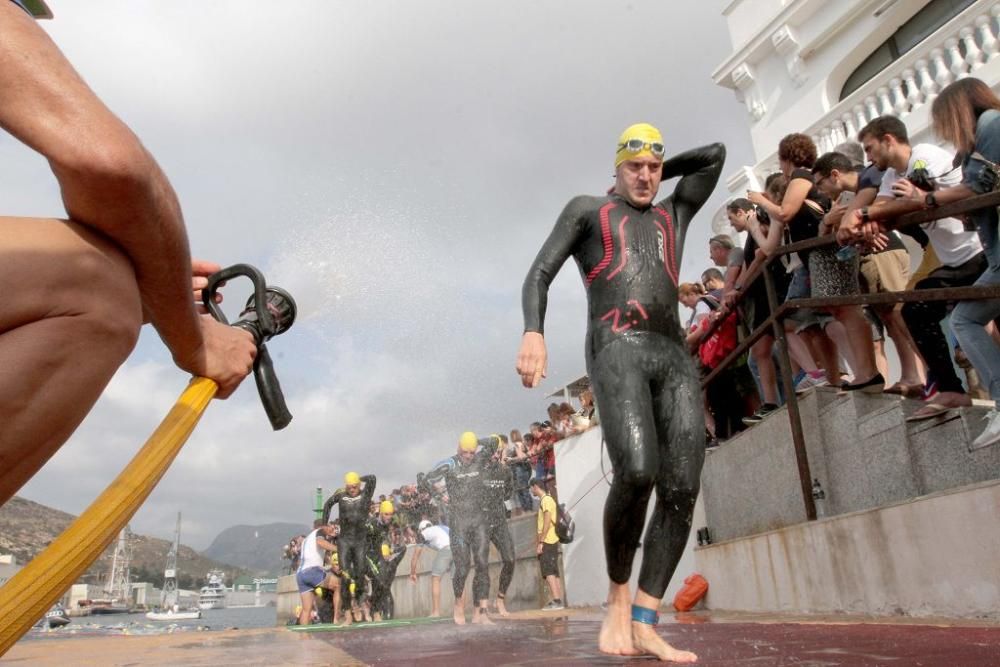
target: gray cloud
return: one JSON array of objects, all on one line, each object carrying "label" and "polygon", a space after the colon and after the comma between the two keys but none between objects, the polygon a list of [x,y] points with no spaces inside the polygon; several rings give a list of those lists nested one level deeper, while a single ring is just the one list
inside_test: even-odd
[{"label": "gray cloud", "polygon": [[[195,254],[226,264],[249,260],[297,296],[303,316],[296,328],[270,345],[295,419],[287,431],[271,433],[250,383],[228,402],[212,406],[187,447],[133,523],[139,531],[168,537],[176,510],[185,513],[185,535],[198,548],[229,524],[308,519],[314,486],[335,487],[348,469],[377,473],[386,492],[452,451],[458,432],[521,429],[544,412],[543,392],[521,390],[512,368],[520,333],[520,282],[564,203],[576,193],[600,193],[611,183],[613,143],[622,127],[641,119],[659,125],[672,152],[719,139],[730,148],[728,171],[751,158],[743,108],[708,76],[729,50],[721,3],[613,2],[220,2],[109,0],[84,3],[52,2],[57,19],[44,25],[89,83],[137,132],[168,173],[182,200]],[[74,512],[82,510],[147,437],[186,383],[150,331],[145,333],[137,351],[73,439],[23,491],[24,496]],[[567,265],[553,285],[547,331],[551,362],[545,393],[582,373],[585,299],[575,267]],[[5,135],[0,138],[0,176],[5,184],[5,214],[61,215],[58,193],[43,161]],[[706,266],[710,216],[724,198],[722,185],[689,234],[681,278],[694,280]],[[244,299],[233,285],[228,302],[230,311]]]}]

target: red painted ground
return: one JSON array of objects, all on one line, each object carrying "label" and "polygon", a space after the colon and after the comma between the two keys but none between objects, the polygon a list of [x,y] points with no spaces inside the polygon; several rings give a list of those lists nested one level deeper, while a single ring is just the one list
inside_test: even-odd
[{"label": "red painted ground", "polygon": [[[675,647],[697,652],[700,665],[707,667],[764,667],[793,665],[800,667],[908,666],[913,665],[959,667],[1000,665],[1000,627],[946,627],[869,623],[833,624],[714,622],[701,616],[696,623],[668,623],[660,626],[660,633]],[[311,635],[313,639],[324,641],[367,664],[447,666],[486,665],[538,665],[649,664],[649,660],[614,658],[598,653],[596,640],[601,618],[595,614],[502,621],[492,628],[445,625]]]}]

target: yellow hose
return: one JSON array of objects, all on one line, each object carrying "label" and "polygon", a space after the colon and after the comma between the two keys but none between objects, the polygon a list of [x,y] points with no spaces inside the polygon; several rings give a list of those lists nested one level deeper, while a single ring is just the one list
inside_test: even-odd
[{"label": "yellow hose", "polygon": [[169,413],[128,465],[111,484],[63,533],[0,589],[0,657],[23,635],[27,632],[101,554],[128,522],[156,486],[188,438],[218,388],[214,381],[204,378],[193,378]]}]

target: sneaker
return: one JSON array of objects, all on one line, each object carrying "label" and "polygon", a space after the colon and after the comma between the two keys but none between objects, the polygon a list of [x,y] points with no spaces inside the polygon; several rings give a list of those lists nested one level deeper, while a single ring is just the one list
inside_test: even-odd
[{"label": "sneaker", "polygon": [[778,406],[774,404],[763,403],[753,415],[742,418],[743,423],[749,425],[754,425],[763,421],[765,417],[778,410]]},{"label": "sneaker", "polygon": [[983,418],[987,423],[982,433],[971,443],[970,448],[974,450],[992,445],[1000,441],[1000,410],[993,409]]},{"label": "sneaker", "polygon": [[550,611],[553,610],[563,610],[565,607],[561,599],[553,599],[542,608],[542,610]]},{"label": "sneaker", "polygon": [[824,371],[816,371],[815,374],[811,373],[806,373],[804,377],[795,385],[795,390],[796,394],[802,394],[815,387],[830,386]]}]

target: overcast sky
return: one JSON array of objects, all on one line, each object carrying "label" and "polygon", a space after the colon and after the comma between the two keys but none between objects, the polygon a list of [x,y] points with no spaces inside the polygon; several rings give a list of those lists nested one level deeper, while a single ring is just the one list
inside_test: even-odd
[{"label": "overcast sky", "polygon": [[[725,142],[730,154],[718,191],[693,224],[683,255],[682,280],[694,280],[706,266],[710,217],[725,198],[724,178],[752,160],[745,109],[728,90],[714,86],[709,74],[731,50],[721,11],[726,2],[560,1],[195,2],[190,0],[50,0],[56,19],[42,24],[97,93],[136,131],[170,177],[183,205],[194,255],[223,263],[252,262],[297,298],[301,317],[293,330],[269,344],[294,420],[284,432],[272,433],[251,380],[228,402],[213,404],[176,462],[131,524],[139,532],[169,538],[178,509],[184,513],[184,542],[201,549],[229,525],[310,520],[315,486],[330,494],[349,470],[378,475],[378,492],[387,492],[453,452],[460,431],[487,433],[522,428],[544,414],[546,394],[584,373],[585,293],[571,260],[553,284],[546,329],[550,355],[549,376],[540,390],[522,390],[513,369],[521,331],[520,288],[524,275],[564,204],[576,194],[600,194],[612,183],[614,143],[623,127],[642,120],[661,127],[669,153],[714,141]],[[170,408],[187,382],[150,329],[83,425],[20,495],[72,513],[81,512],[126,463]],[[63,216],[57,188],[45,162],[6,135],[0,135],[4,215]],[[229,304],[242,303],[249,291],[238,283],[227,290]]]}]

